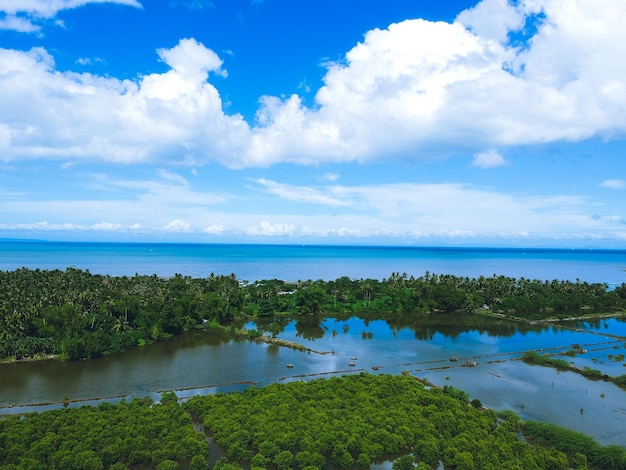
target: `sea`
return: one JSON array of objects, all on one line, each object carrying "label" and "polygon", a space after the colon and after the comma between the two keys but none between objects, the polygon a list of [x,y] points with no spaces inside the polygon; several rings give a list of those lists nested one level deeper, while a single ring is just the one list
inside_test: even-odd
[{"label": "sea", "polygon": [[427,273],[474,277],[505,276],[530,279],[583,281],[593,283],[605,283],[612,289],[626,282],[626,249],[488,248],[463,247],[349,246],[244,244],[138,243],[119,243],[0,240],[0,271],[11,271],[22,267],[45,270],[76,268],[98,274],[117,276],[150,275],[169,277],[179,274],[194,277],[206,277],[210,275],[234,275],[241,281],[253,281],[276,279],[287,281],[310,280],[333,280],[344,276],[354,279],[385,279],[395,273],[418,277]]}]

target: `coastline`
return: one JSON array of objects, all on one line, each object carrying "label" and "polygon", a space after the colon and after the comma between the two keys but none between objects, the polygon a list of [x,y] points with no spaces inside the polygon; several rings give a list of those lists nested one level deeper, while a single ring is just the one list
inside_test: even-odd
[{"label": "coastline", "polygon": [[[558,318],[550,317],[543,319],[528,319],[480,309],[474,312],[473,315],[516,323],[522,323],[530,325],[551,325],[559,328],[611,337],[620,340],[626,340],[625,336],[611,334],[606,332],[598,333],[580,328],[561,324],[570,321],[594,321],[608,319],[626,318],[626,312],[599,314],[590,314],[572,317]],[[252,341],[267,343],[298,350],[322,355],[334,353],[327,351],[317,351],[297,343],[265,335],[260,335],[252,330],[246,330],[242,328],[234,328],[218,324],[198,325],[194,329],[207,331],[207,328],[219,329],[236,337],[244,337]],[[72,361],[64,358],[62,354],[43,354],[32,357],[25,357],[17,359],[10,357],[0,358],[0,364],[12,364],[41,361]],[[131,349],[144,346],[152,342],[147,342],[137,345]],[[132,349],[126,350],[111,354],[122,354]],[[339,318],[332,315],[325,315],[325,318]],[[98,359],[100,358],[83,358],[82,361]],[[172,337],[159,340],[160,341],[167,341]],[[457,315],[465,316],[464,312]],[[106,354],[102,358],[112,355]]]}]

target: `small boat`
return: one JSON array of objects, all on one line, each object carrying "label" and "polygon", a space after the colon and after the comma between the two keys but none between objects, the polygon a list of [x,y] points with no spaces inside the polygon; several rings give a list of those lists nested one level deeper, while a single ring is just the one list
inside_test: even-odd
[{"label": "small boat", "polygon": [[286,367],[291,369],[292,367],[293,369],[294,365],[290,363],[291,364],[287,364]]},{"label": "small boat", "polygon": [[458,358],[454,356],[453,356],[449,358],[450,362],[457,362],[458,360]]}]

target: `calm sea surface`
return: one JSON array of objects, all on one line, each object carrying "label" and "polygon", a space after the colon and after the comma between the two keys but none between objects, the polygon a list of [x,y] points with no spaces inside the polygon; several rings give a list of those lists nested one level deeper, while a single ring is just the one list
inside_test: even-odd
[{"label": "calm sea surface", "polygon": [[420,277],[426,272],[474,277],[500,275],[545,280],[559,279],[582,280],[589,282],[606,282],[612,287],[626,282],[626,250],[492,249],[478,248],[381,247],[339,246],[249,245],[183,244],[22,242],[0,242],[0,270],[12,270],[22,267],[45,269],[64,269],[71,266],[96,273],[113,275],[156,274],[160,276],[171,276],[177,273],[197,277],[205,277],[212,273],[229,275],[234,273],[239,279],[251,281],[274,278],[289,281],[312,279],[334,280],[339,277],[383,279],[396,272]]}]

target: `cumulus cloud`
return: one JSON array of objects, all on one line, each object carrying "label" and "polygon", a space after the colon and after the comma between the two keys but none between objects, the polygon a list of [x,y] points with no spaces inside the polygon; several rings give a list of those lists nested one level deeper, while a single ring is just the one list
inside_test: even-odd
[{"label": "cumulus cloud", "polygon": [[[205,81],[209,72],[215,72],[224,76],[227,73],[221,69],[223,61],[211,50],[205,47],[193,39],[182,39],[177,46],[171,49],[158,49],[157,52],[162,61],[171,67],[173,73],[187,80],[177,85],[181,86],[195,84]],[[175,89],[176,93],[180,93],[180,89]],[[153,76],[154,79],[158,81],[158,76]]]},{"label": "cumulus cloud", "polygon": [[53,57],[45,49],[35,48],[25,52],[0,49],[0,121],[0,158],[6,161],[43,158],[94,159],[125,163],[178,159],[183,162],[190,156],[229,159],[237,155],[237,148],[247,140],[248,126],[239,115],[227,116],[222,112],[222,103],[216,88],[206,81],[209,73],[221,74],[221,61],[217,55],[193,39],[183,39],[172,49],[158,51],[159,58],[172,68],[165,73],[145,75],[137,82],[101,77],[86,73],[55,72]]},{"label": "cumulus cloud", "polygon": [[499,42],[505,42],[510,31],[519,31],[523,27],[525,19],[525,15],[521,9],[514,6],[507,0],[483,0],[475,6],[462,12],[458,15],[457,20],[463,24],[476,34],[482,37],[495,40]]},{"label": "cumulus cloud", "polygon": [[[248,123],[239,115],[226,115],[218,89],[208,78],[226,79],[220,57],[194,39],[184,39],[171,49],[158,49],[158,57],[170,68],[164,73],[147,75],[132,81],[56,70],[52,56],[42,48],[25,51],[0,49],[0,159],[9,160],[45,158],[94,159],[128,163],[176,159],[194,164],[215,160],[229,167],[267,166],[281,162],[315,165],[321,162],[370,161],[394,159],[417,160],[461,152],[476,154],[489,147],[504,150],[511,146],[623,136],[626,130],[626,61],[621,59],[626,38],[626,3],[621,0],[533,0],[511,3],[502,0],[484,0],[471,9],[461,13],[454,23],[408,20],[367,32],[361,42],[347,52],[343,61],[329,64],[313,106],[307,107],[300,96],[261,97],[255,123]],[[7,14],[28,10],[44,16],[88,1],[14,1],[3,8]],[[528,34],[522,47],[511,35]],[[140,6],[135,0],[118,1],[126,5]]]},{"label": "cumulus cloud", "polygon": [[126,226],[121,224],[116,223],[104,222],[92,224],[80,224],[68,222],[64,223],[51,223],[47,221],[30,223],[20,223],[11,225],[7,224],[0,224],[0,229],[40,232],[106,232],[125,233],[140,230],[140,224],[134,224]]},{"label": "cumulus cloud", "polygon": [[168,223],[163,229],[165,232],[178,233],[186,232],[190,232],[192,229],[191,225],[185,221],[180,219],[176,219]]},{"label": "cumulus cloud", "polygon": [[473,159],[473,165],[483,169],[493,168],[503,166],[507,163],[506,162],[502,155],[496,150],[489,150],[489,151],[481,153],[475,155]]},{"label": "cumulus cloud", "polygon": [[92,229],[94,230],[109,231],[120,231],[123,227],[122,225],[118,223],[103,222],[92,225]]},{"label": "cumulus cloud", "polygon": [[220,224],[213,224],[204,228],[203,233],[215,235],[220,235],[224,232],[226,228],[224,225]]},{"label": "cumulus cloud", "polygon": [[[626,3],[606,0],[597,5],[582,1],[567,1],[568,8],[562,8],[564,1],[528,2],[516,7],[500,2],[483,2],[476,7],[479,17],[495,5],[502,10],[497,17],[511,17],[502,23],[508,30],[521,27],[523,18],[544,11],[546,18],[524,49],[498,41],[506,36],[501,32],[486,31],[486,26],[477,24],[477,14],[462,14],[454,24],[411,20],[392,25],[386,30],[369,31],[363,42],[347,53],[345,63],[331,66],[317,95],[320,111],[314,112],[303,107],[295,96],[280,103],[267,99],[260,113],[264,122],[269,122],[267,135],[280,130],[263,158],[275,158],[276,152],[284,152],[285,158],[314,159],[314,153],[326,154],[326,159],[340,158],[371,159],[392,153],[409,154],[441,148],[470,148],[474,145],[506,146],[564,140],[581,140],[596,135],[609,135],[626,130],[626,90],[620,77],[626,72],[626,64],[620,60],[620,44],[626,40],[626,33],[621,25],[626,18]],[[289,153],[309,140],[318,144],[309,155],[294,157]]]},{"label": "cumulus cloud", "polygon": [[251,226],[246,229],[246,234],[252,236],[261,236],[265,237],[280,236],[292,236],[296,231],[296,226],[292,224],[279,223],[273,223],[264,220],[257,225]]}]

